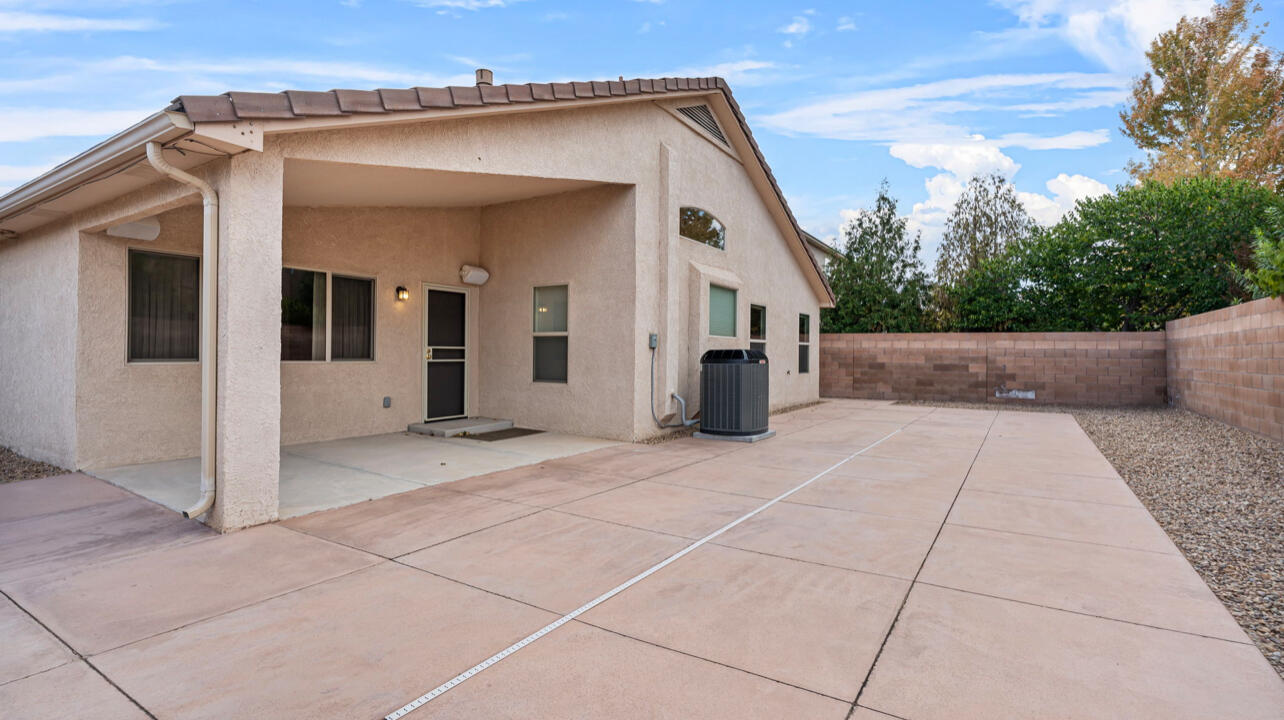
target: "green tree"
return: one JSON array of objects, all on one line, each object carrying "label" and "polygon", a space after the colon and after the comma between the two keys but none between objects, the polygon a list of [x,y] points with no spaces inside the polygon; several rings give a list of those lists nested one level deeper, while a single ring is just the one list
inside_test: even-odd
[{"label": "green tree", "polygon": [[1123,133],[1149,154],[1145,162],[1129,164],[1129,172],[1136,178],[1169,182],[1178,178],[1220,175],[1250,179],[1277,189],[1284,189],[1284,55],[1261,44],[1263,26],[1251,26],[1250,16],[1261,8],[1244,0],[1228,0],[1216,6],[1208,17],[1183,18],[1175,28],[1157,36],[1146,55],[1152,68],[1134,82],[1131,101],[1121,116]]},{"label": "green tree", "polygon": [[919,259],[920,235],[909,233],[906,220],[897,214],[897,202],[890,194],[888,184],[885,179],[880,185],[873,209],[860,211],[843,228],[842,258],[831,261],[828,272],[830,283],[836,297],[836,307],[823,311],[821,322],[823,332],[913,332],[927,329],[925,310],[930,295],[927,277]]},{"label": "green tree", "polygon": [[1265,227],[1257,229],[1253,255],[1253,267],[1238,273],[1244,286],[1255,298],[1276,297],[1284,296],[1284,213],[1279,208],[1273,207],[1266,210]]},{"label": "green tree", "polygon": [[1226,178],[1191,178],[1168,184],[1150,181],[1120,189],[1117,194],[1081,201],[1059,224],[1033,238],[1024,250],[1025,297],[1035,309],[1031,329],[1162,330],[1165,321],[1221,308],[1246,297],[1233,269],[1252,267],[1251,246],[1256,228],[1265,226],[1269,208],[1284,208],[1284,197],[1249,181]]},{"label": "green tree", "polygon": [[998,254],[982,259],[968,270],[958,282],[943,289],[943,295],[952,309],[943,329],[960,332],[978,331],[1009,332],[1030,330],[1035,322],[1035,309],[1025,295],[1026,269],[1025,241],[1018,241],[1008,245]]}]

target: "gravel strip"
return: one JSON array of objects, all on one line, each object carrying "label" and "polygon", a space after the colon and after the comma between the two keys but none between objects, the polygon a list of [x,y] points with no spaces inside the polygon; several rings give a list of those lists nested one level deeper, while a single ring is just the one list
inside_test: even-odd
[{"label": "gravel strip", "polygon": [[5,483],[63,474],[68,471],[53,465],[29,459],[6,448],[0,447],[0,483]]},{"label": "gravel strip", "polygon": [[1284,678],[1284,445],[1185,410],[1166,408],[1089,408],[1046,406],[1012,407],[993,404],[959,403],[915,403],[941,406],[1071,413],[1277,670]]}]

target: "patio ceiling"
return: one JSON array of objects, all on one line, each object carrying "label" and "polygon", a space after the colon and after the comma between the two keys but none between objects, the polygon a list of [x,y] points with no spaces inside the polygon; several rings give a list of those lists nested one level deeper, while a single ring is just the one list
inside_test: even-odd
[{"label": "patio ceiling", "polygon": [[584,189],[603,184],[595,181],[364,165],[307,160],[286,160],[283,203],[288,206],[465,207],[483,206]]}]

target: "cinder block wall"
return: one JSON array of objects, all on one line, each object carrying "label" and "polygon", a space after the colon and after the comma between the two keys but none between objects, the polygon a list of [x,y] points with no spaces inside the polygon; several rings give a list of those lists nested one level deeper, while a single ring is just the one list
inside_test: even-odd
[{"label": "cinder block wall", "polygon": [[1284,298],[1260,300],[1170,322],[1166,326],[1168,345],[1167,365],[1168,389],[1173,404],[1284,442]]},{"label": "cinder block wall", "polygon": [[821,396],[905,400],[993,402],[1015,404],[1054,404],[1132,406],[1165,404],[1166,385],[1165,337],[1164,332],[1137,332],[1129,333],[926,333],[904,334],[821,334]]}]

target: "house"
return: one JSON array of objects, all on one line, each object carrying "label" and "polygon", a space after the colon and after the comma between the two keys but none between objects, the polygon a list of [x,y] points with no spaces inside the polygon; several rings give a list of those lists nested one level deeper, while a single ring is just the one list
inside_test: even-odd
[{"label": "house", "polygon": [[771,406],[788,406],[818,399],[816,344],[820,308],[833,305],[829,288],[726,83],[717,77],[493,85],[490,71],[478,70],[476,86],[181,96],[173,104],[0,198],[0,444],[64,467],[87,468],[200,456],[207,523],[224,529],[275,519],[280,445],[393,432],[427,420],[473,416],[508,418],[525,427],[622,440],[640,440],[668,431],[657,424],[681,421],[680,395],[692,415],[698,408],[699,357],[708,348],[763,346],[770,358]]}]

